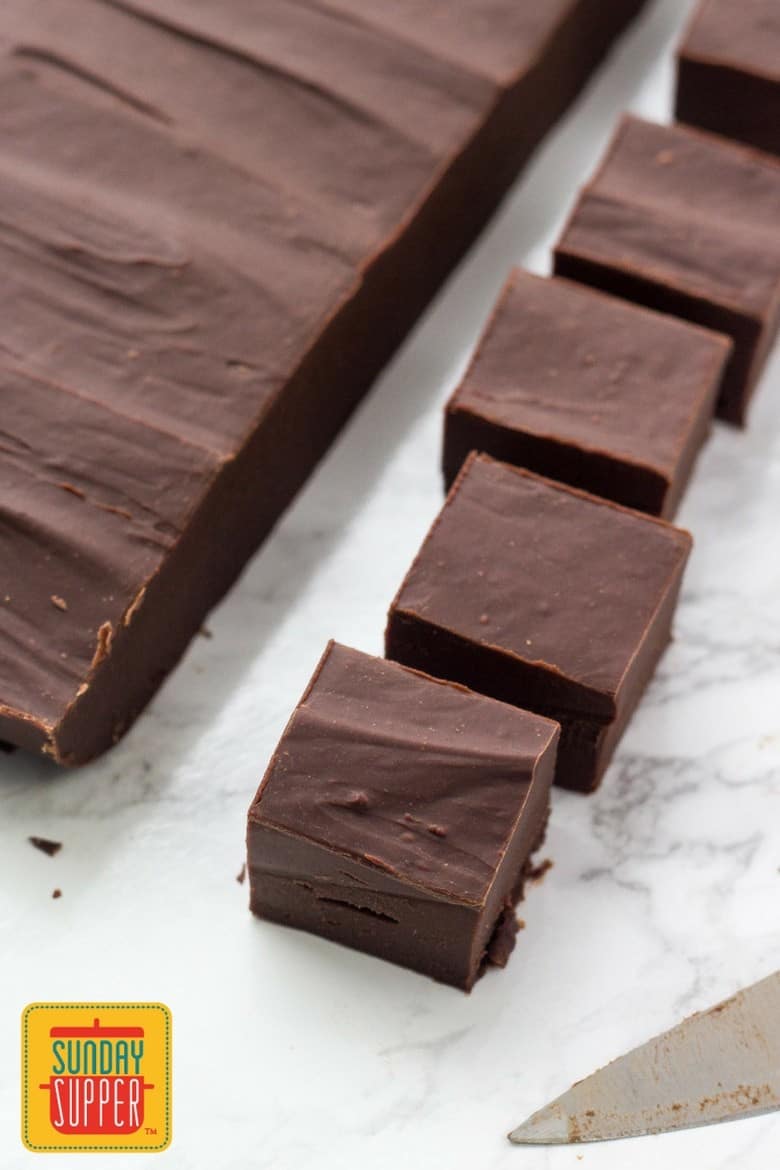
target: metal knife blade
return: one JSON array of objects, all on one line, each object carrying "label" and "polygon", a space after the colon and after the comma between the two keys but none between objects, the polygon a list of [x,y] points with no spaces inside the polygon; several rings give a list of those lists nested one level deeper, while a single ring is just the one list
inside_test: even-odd
[{"label": "metal knife blade", "polygon": [[694,1014],[675,1027],[631,1051],[581,1081],[532,1116],[509,1134],[509,1140],[518,1144],[559,1144],[605,1140],[674,1130],[760,1114],[780,1108],[780,970],[705,1011]]}]

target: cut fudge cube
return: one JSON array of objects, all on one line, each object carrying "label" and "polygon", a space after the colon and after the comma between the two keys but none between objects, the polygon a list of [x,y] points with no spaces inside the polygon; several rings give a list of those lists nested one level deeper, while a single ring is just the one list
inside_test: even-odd
[{"label": "cut fudge cube", "polygon": [[515,942],[514,906],[521,893],[530,854],[540,844],[545,831],[559,729],[555,723],[417,672],[331,642],[281,739],[248,815],[248,858],[252,911],[263,918],[313,932],[468,990],[488,964],[504,965]]},{"label": "cut fudge cube", "polygon": [[731,336],[735,346],[720,391],[717,414],[733,424],[744,425],[749,402],[780,321],[780,162],[773,157],[687,127],[658,125],[627,116],[619,127],[600,169],[582,192],[555,251],[555,272]]},{"label": "cut fudge cube", "polygon": [[584,792],[594,790],[667,642],[685,564],[692,544],[690,534],[666,523],[480,455],[470,455],[390,609],[386,637],[387,657],[557,720],[562,728],[555,782]]},{"label": "cut fudge cube", "polygon": [[774,0],[703,0],[696,11],[679,50],[676,113],[677,119],[776,154],[780,154],[780,5]]},{"label": "cut fudge cube", "polygon": [[710,428],[715,402],[732,343],[725,337],[560,278],[542,278],[517,269],[509,279],[471,365],[445,410],[444,473],[448,489],[470,451],[476,450],[643,511],[668,517],[674,514],[700,448]]}]

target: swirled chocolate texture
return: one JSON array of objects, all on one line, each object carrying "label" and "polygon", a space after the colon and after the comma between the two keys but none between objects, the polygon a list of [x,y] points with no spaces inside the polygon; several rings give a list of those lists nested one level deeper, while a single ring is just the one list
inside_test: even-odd
[{"label": "swirled chocolate texture", "polygon": [[504,966],[515,941],[514,905],[521,895],[530,854],[540,844],[545,831],[559,728],[555,723],[390,662],[330,643],[276,750],[248,816],[248,858],[252,910],[261,917],[309,931],[384,958],[468,991],[488,964]]},{"label": "swirled chocolate texture", "polygon": [[414,0],[91,0],[4,0],[0,41],[0,739],[46,753],[61,764],[85,761],[117,740],[177,660],[208,610],[232,583],[452,266],[466,249],[529,153],[570,101],[643,0],[469,0],[453,9]]}]

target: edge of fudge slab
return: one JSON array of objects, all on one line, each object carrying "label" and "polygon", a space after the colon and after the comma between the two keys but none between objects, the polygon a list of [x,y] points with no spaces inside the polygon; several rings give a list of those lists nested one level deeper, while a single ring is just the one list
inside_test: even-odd
[{"label": "edge of fudge slab", "polygon": [[474,452],[465,463],[390,608],[385,640],[388,657],[553,719],[562,724],[555,783],[585,792],[596,787],[670,636],[672,619],[692,540],[690,534],[666,522]]},{"label": "edge of fudge slab", "polygon": [[[446,63],[465,73],[464,89],[485,89],[484,101],[474,111],[473,126],[460,130],[441,159],[431,158],[429,179],[376,241],[355,259],[355,278],[346,294],[330,298],[305,346],[298,347],[292,367],[247,419],[240,403],[231,401],[239,441],[228,451],[213,484],[210,470],[203,483],[210,487],[170,560],[147,590],[130,626],[117,627],[99,662],[86,668],[74,691],[88,683],[75,704],[66,704],[42,730],[13,688],[3,693],[3,739],[34,750],[48,749],[57,762],[82,763],[104,750],[123,733],[178,660],[208,611],[227,591],[456,262],[462,256],[536,145],[569,105],[614,40],[643,6],[643,0],[571,0],[554,23],[528,42],[519,35],[494,66],[473,70],[448,55],[435,64],[438,75]],[[196,103],[171,99],[173,108],[134,101],[138,78],[118,84],[90,38],[59,43],[68,30],[60,15],[49,29],[42,17],[37,36],[28,5],[17,4],[25,55],[9,57],[8,70],[33,79],[51,74],[53,96],[78,94],[122,128],[148,126],[169,137],[174,155],[231,166],[240,155],[234,136],[222,155],[212,108],[204,123]],[[151,6],[127,3],[110,9],[134,15],[156,36],[177,37],[180,51],[209,50],[208,30],[192,37],[141,11]],[[125,175],[123,197],[136,198],[138,168],[111,157],[111,136],[93,152],[107,192],[119,171]],[[61,166],[78,145],[78,181],[90,185],[86,156],[90,138],[77,123],[54,132]],[[31,133],[34,112],[29,103],[9,103],[9,108],[25,110],[24,120],[13,115],[14,138],[5,162],[10,168]],[[51,122],[42,115],[29,169],[37,174],[52,169],[49,195],[61,191],[44,149]],[[91,397],[105,397],[93,366],[91,385],[58,360],[53,376]],[[38,364],[50,353],[81,348],[68,329],[29,349]],[[172,410],[166,424],[166,403],[133,401],[132,412],[151,411],[159,425],[176,433],[187,425]],[[165,197],[140,201],[152,210],[161,204],[160,229],[183,212],[181,199]],[[304,190],[291,192],[291,222],[319,205]],[[231,364],[237,378],[252,372],[253,353],[236,353]],[[247,187],[263,172],[256,158],[237,168]],[[241,55],[217,46],[214,56],[234,70]],[[90,250],[88,237],[82,250],[60,252],[60,268]],[[140,326],[129,340],[133,350],[146,350]],[[208,429],[196,413],[189,420],[201,434]],[[186,384],[189,366],[165,373],[173,380],[180,371]],[[227,187],[243,201],[235,174]],[[178,4],[187,24],[200,18]],[[7,42],[13,49],[16,29],[9,23]],[[140,576],[133,591],[139,597],[147,579]],[[428,50],[436,56],[437,37],[430,35]],[[372,153],[365,164],[370,172],[377,164]],[[363,207],[362,224],[374,214]],[[61,611],[63,631],[68,621],[68,611]],[[18,336],[29,336],[24,319]],[[264,78],[275,73],[258,65]],[[268,245],[273,257],[278,239]],[[160,370],[149,370],[152,383]]]},{"label": "edge of fudge slab", "polygon": [[463,687],[330,642],[288,723],[249,810],[247,842],[251,909],[259,917],[314,933],[468,990],[488,964],[504,966],[515,941],[514,905],[521,896],[529,858],[544,836],[559,728],[556,724],[473,693]]},{"label": "edge of fudge slab", "polygon": [[780,322],[780,160],[737,143],[688,126],[666,126],[625,115],[595,173],[579,195],[554,251],[554,273],[730,336],[735,347],[726,370],[716,411],[718,416],[737,425],[745,425],[749,403]]},{"label": "edge of fudge slab", "polygon": [[704,0],[698,6],[687,28],[677,54],[677,81],[675,115],[678,120],[745,143],[764,151],[780,155],[780,12],[774,0],[753,0],[749,3],[736,4],[729,0]]},{"label": "edge of fudge slab", "polygon": [[173,665],[201,610],[193,588],[217,589],[222,569],[218,560],[203,564],[200,558],[206,531],[218,522],[220,456],[0,361],[0,408],[5,434],[0,460],[0,736],[66,765],[115,741],[160,683],[160,674]]},{"label": "edge of fudge slab", "polygon": [[732,344],[730,339],[561,277],[542,277],[516,268],[504,286],[467,371],[445,407],[443,466],[446,487],[450,487],[470,450],[476,450],[619,503],[667,518],[673,515],[710,427],[715,400]]}]

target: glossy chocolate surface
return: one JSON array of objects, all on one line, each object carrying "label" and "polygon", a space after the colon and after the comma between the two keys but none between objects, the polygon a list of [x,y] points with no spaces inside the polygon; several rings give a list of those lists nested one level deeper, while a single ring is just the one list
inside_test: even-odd
[{"label": "glossy chocolate surface", "polygon": [[744,425],[750,400],[780,321],[780,160],[685,126],[662,126],[630,116],[624,118],[597,173],[582,192],[555,251],[555,272],[729,335],[735,346],[721,389],[717,413],[726,420]]},{"label": "glossy chocolate surface", "polygon": [[[544,6],[515,0],[467,0],[456,22],[431,5],[327,2],[221,0],[6,0],[0,37],[0,385],[19,407],[1,419],[0,480],[14,485],[1,499],[0,608],[0,739],[43,751],[61,763],[83,762],[109,746],[132,721],[283,510],[440,283],[471,241],[535,145],[577,92],[615,36],[641,7],[641,0],[557,0]],[[51,469],[77,492],[47,486]]]},{"label": "glossy chocolate surface", "polygon": [[514,934],[512,908],[521,891],[525,865],[544,832],[559,728],[553,722],[331,642],[284,733],[249,814],[249,867],[252,909],[261,916],[322,934],[468,989],[488,960],[505,962]]},{"label": "glossy chocolate surface", "polygon": [[470,450],[475,450],[655,515],[672,516],[709,428],[722,373],[731,350],[730,340],[560,278],[545,279],[517,269],[508,281],[467,373],[445,409],[444,478],[449,488]]}]

